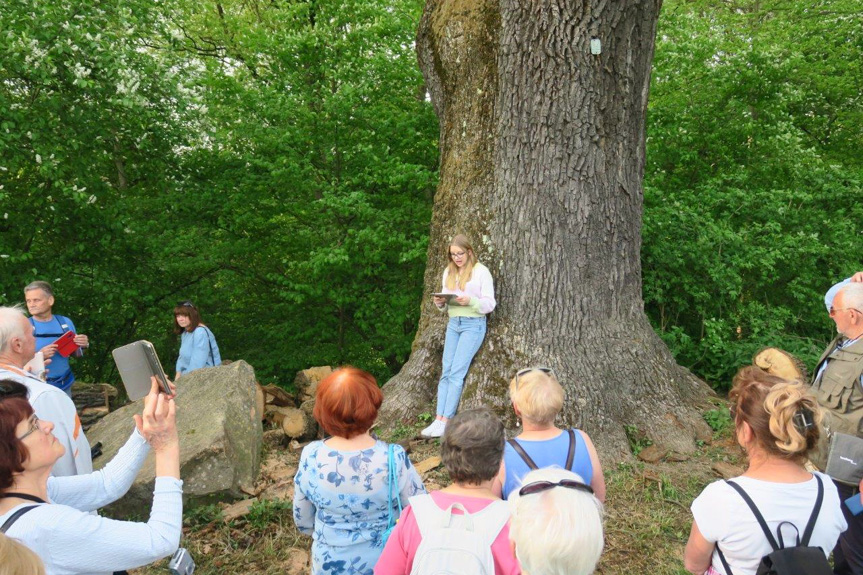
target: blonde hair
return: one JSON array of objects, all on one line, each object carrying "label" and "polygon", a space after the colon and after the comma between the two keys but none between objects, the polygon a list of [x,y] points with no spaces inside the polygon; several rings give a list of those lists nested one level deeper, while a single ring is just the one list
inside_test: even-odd
[{"label": "blonde hair", "polygon": [[3,559],[0,563],[0,575],[45,575],[45,571],[42,562],[34,552],[19,542],[0,533],[0,555]]},{"label": "blonde hair", "polygon": [[[532,575],[587,575],[593,573],[604,547],[603,522],[603,505],[593,494],[565,487],[555,487],[539,493],[522,496],[515,490],[508,500],[511,513],[509,535],[524,573]],[[529,472],[522,481],[522,486],[543,481],[555,483],[565,480],[585,482],[580,476],[570,471],[557,468],[544,468]]]},{"label": "blonde hair", "polygon": [[511,380],[509,390],[510,399],[520,412],[523,418],[537,424],[544,425],[551,424],[562,408],[565,396],[564,390],[552,373],[547,373],[538,369],[534,369],[522,375],[515,377]]},{"label": "blonde hair", "polygon": [[[464,290],[468,281],[471,279],[474,266],[478,263],[476,256],[467,237],[461,234],[455,236],[447,247],[447,256],[449,263],[446,269],[447,273],[446,285],[447,289],[454,290],[457,284],[460,290]],[[464,266],[460,269],[454,262],[450,254],[449,249],[454,246],[460,248],[465,252],[467,257]]]},{"label": "blonde hair", "polygon": [[736,425],[746,422],[752,430],[758,444],[769,453],[780,458],[802,461],[817,444],[821,433],[820,426],[823,417],[823,413],[816,400],[802,383],[788,381],[769,374],[755,366],[748,366],[741,369],[735,376],[732,390],[729,394]]}]

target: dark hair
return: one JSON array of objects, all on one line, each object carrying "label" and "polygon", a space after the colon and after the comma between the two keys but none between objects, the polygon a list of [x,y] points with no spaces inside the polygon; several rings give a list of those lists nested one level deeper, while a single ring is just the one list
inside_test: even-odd
[{"label": "dark hair", "polygon": [[[176,305],[173,312],[174,328],[174,334],[181,334],[185,331],[192,332],[202,323],[199,311],[197,309],[191,301],[185,301]],[[177,323],[176,318],[177,315],[183,315],[189,317],[190,323],[187,328],[183,328]]]},{"label": "dark hair", "polygon": [[23,421],[29,419],[34,410],[27,400],[27,387],[13,380],[1,380],[0,385],[0,491],[8,489],[13,483],[13,474],[23,472],[23,464],[29,456],[27,448],[16,436],[16,427]]},{"label": "dark hair", "polygon": [[757,366],[745,366],[735,375],[729,397],[736,427],[746,422],[752,430],[757,443],[770,454],[781,458],[802,462],[809,451],[817,445],[820,435],[820,424],[823,414],[815,399],[803,384],[789,381],[769,374]]},{"label": "dark hair", "polygon": [[500,419],[489,408],[479,408],[460,412],[447,422],[441,444],[441,458],[453,481],[461,483],[476,484],[492,479],[498,474],[504,451],[504,428]]},{"label": "dark hair", "polygon": [[49,297],[53,297],[54,295],[53,289],[49,283],[44,281],[33,281],[24,288],[24,292],[26,292],[38,289],[42,290]]},{"label": "dark hair", "polygon": [[313,410],[313,416],[328,434],[349,439],[363,433],[370,429],[376,418],[383,399],[383,395],[374,378],[371,374],[355,367],[345,366],[334,371],[321,380],[316,392],[316,398]]}]

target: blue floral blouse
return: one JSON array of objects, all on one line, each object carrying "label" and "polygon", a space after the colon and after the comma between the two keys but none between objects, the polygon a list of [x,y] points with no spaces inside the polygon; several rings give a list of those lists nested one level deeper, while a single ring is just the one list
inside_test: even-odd
[{"label": "blue floral blouse", "polygon": [[[373,569],[383,549],[382,535],[387,528],[389,499],[387,491],[388,459],[388,444],[379,440],[370,448],[359,451],[340,451],[326,446],[323,441],[314,441],[304,448],[296,475],[293,508],[294,520],[299,530],[313,536],[312,555],[312,575],[373,575]],[[398,473],[398,493],[403,507],[408,506],[408,498],[426,492],[421,480],[402,447],[396,444],[394,452]],[[395,505],[394,514],[399,512]]]}]

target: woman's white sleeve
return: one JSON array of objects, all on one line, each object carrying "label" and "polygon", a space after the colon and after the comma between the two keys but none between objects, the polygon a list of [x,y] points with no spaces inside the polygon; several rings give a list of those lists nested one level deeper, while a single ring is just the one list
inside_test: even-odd
[{"label": "woman's white sleeve", "polygon": [[494,289],[493,279],[489,270],[485,266],[481,266],[481,294],[476,305],[476,311],[482,314],[487,314],[494,310],[496,303]]},{"label": "woman's white sleeve", "polygon": [[82,511],[91,511],[113,502],[123,496],[129,489],[150,450],[149,446],[136,427],[125,444],[108,464],[101,470],[85,475],[54,477],[48,478],[48,495],[51,502],[66,505]]},{"label": "woman's white sleeve", "polygon": [[182,480],[170,477],[157,477],[149,522],[119,521],[77,511],[69,507],[57,505],[52,510],[52,521],[40,530],[50,538],[50,544],[46,546],[48,555],[45,562],[52,567],[49,571],[61,573],[81,573],[121,571],[146,565],[171,554],[179,547],[182,523]]}]

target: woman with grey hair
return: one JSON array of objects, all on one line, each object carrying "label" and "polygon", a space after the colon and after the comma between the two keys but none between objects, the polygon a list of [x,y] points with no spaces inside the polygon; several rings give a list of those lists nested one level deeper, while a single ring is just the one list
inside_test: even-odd
[{"label": "woman with grey hair", "polygon": [[602,551],[604,543],[602,514],[603,505],[595,496],[592,490],[577,473],[558,468],[542,468],[526,474],[519,490],[514,492],[508,501],[511,513],[510,536],[513,551],[521,565],[522,573],[526,575],[588,575],[593,573]]},{"label": "woman with grey hair", "polygon": [[499,474],[504,448],[504,428],[499,418],[486,407],[457,413],[448,423],[441,442],[441,457],[453,484],[431,494],[412,497],[389,539],[374,570],[375,575],[406,575],[410,573],[446,573],[493,572],[497,575],[517,575],[522,571],[509,546],[509,511],[506,503],[499,498]]}]

